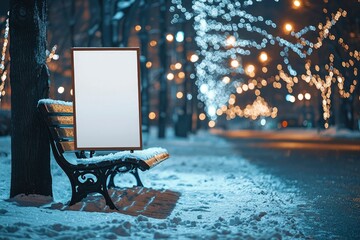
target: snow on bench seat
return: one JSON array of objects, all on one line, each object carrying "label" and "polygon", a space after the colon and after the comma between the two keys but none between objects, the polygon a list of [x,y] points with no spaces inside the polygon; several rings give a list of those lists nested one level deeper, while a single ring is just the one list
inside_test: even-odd
[{"label": "snow on bench seat", "polygon": [[136,150],[132,152],[128,151],[122,151],[105,155],[95,155],[91,158],[77,158],[73,155],[66,158],[73,164],[95,164],[104,162],[109,161],[109,162],[114,161],[120,160],[125,161],[129,159],[139,160],[147,164],[142,166],[146,169],[140,169],[143,170],[147,170],[151,168],[165,160],[169,158],[169,154],[166,149],[159,147],[153,147],[148,149],[140,150]]}]

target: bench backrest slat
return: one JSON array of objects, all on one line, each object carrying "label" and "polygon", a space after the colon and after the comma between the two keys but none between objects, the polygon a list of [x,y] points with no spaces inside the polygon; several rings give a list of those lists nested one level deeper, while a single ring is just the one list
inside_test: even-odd
[{"label": "bench backrest slat", "polygon": [[59,139],[65,139],[70,140],[68,139],[73,140],[74,138],[74,129],[71,127],[61,127],[63,128],[55,127],[57,128],[53,128],[53,129],[57,135]]},{"label": "bench backrest slat", "polygon": [[68,113],[72,114],[73,112],[73,108],[72,106],[59,104],[51,103],[53,104],[44,104],[48,113]]},{"label": "bench backrest slat", "polygon": [[49,116],[50,119],[49,119],[53,126],[64,125],[69,125],[73,126],[73,116]]},{"label": "bench backrest slat", "polygon": [[40,109],[46,116],[48,125],[50,130],[50,134],[51,134],[57,148],[60,153],[69,152],[74,152],[75,150],[74,138],[73,117],[73,107],[70,105],[66,105],[54,103],[44,103],[40,105]]},{"label": "bench backrest slat", "polygon": [[63,141],[61,142],[57,142],[57,146],[59,150],[63,150],[62,151],[61,153],[66,152],[75,152],[75,145],[74,141]]}]

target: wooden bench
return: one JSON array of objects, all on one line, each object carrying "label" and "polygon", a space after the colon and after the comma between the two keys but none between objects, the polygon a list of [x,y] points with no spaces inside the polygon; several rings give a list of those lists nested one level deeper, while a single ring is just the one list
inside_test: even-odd
[{"label": "wooden bench", "polygon": [[69,206],[79,202],[90,193],[101,193],[110,209],[116,209],[108,193],[108,188],[115,187],[114,180],[115,174],[131,173],[136,179],[137,186],[143,186],[137,170],[139,169],[143,171],[148,170],[167,159],[169,155],[165,148],[149,148],[144,150],[134,151],[122,151],[105,155],[94,155],[94,151],[76,151],[74,141],[73,114],[73,108],[71,102],[58,101],[49,99],[43,99],[38,102],[38,108],[49,129],[49,134],[52,151],[56,161],[69,178],[72,189],[72,195]]}]

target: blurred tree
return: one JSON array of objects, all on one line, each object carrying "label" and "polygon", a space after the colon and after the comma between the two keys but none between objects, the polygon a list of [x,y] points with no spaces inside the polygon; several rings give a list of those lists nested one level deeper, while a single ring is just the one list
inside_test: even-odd
[{"label": "blurred tree", "polygon": [[49,74],[46,64],[47,0],[10,0],[10,33],[11,37],[10,42],[11,68],[10,79],[11,83],[12,127],[11,150],[12,160],[11,183],[10,198],[22,193],[29,194],[52,195],[52,181],[50,171],[50,155],[49,142],[46,128],[42,120],[38,117],[37,106],[38,99],[48,98],[48,84]]},{"label": "blurred tree", "polygon": [[[359,36],[359,19],[358,14],[360,5],[358,0],[340,1],[299,1],[301,6],[291,6],[291,1],[244,1],[220,0],[216,2],[208,1],[192,0],[192,7],[186,6],[187,1],[181,0],[173,0],[169,11],[173,13],[172,23],[176,23],[183,19],[194,19],[194,28],[197,34],[195,40],[199,48],[199,61],[196,65],[197,83],[199,90],[199,99],[204,102],[208,118],[213,121],[220,115],[226,114],[227,119],[245,116],[235,97],[251,92],[258,96],[263,95],[265,86],[272,86],[274,90],[279,89],[285,89],[287,94],[292,94],[295,86],[300,82],[306,82],[309,87],[315,86],[319,93],[321,99],[323,126],[327,128],[332,125],[343,127],[354,128],[356,121],[354,109],[359,98],[356,94],[359,88],[357,77],[360,59],[358,50]],[[270,58],[271,64],[267,63],[266,67],[257,68],[250,62],[258,62],[253,56],[260,56],[262,50],[275,53],[261,60],[262,67]],[[287,14],[280,17],[276,11],[286,10]],[[271,7],[274,11],[268,11],[266,6]],[[261,3],[265,8],[255,7]],[[280,103],[283,112],[285,104]],[[288,17],[289,21],[284,22]]]},{"label": "blurred tree", "polygon": [[101,25],[100,23],[102,32],[101,36],[102,40],[102,46],[106,47],[110,47],[113,46],[112,35],[113,35],[112,22],[112,17],[113,5],[113,1],[111,0],[99,0],[101,19],[100,17]]},{"label": "blurred tree", "polygon": [[140,22],[141,26],[143,26],[139,32],[139,36],[141,47],[141,56],[140,60],[141,66],[141,100],[142,118],[143,132],[148,133],[150,125],[148,115],[150,111],[149,86],[149,71],[145,64],[149,61],[148,55],[148,51],[149,35],[148,31],[145,26],[149,21],[149,9],[150,5],[148,0],[144,0],[143,4],[140,9],[141,11],[141,17]]},{"label": "blurred tree", "polygon": [[167,87],[168,89],[166,74],[167,74],[166,67],[168,65],[167,56],[166,33],[167,35],[167,5],[165,0],[160,0],[160,13],[159,26],[160,30],[159,49],[158,55],[159,53],[159,59],[161,67],[160,78],[159,104],[159,109],[158,138],[166,138],[166,129],[168,101],[167,96]]}]

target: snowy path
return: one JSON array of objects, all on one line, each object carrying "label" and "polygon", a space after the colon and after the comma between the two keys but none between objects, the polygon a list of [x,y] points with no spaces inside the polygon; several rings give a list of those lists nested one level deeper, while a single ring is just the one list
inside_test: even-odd
[{"label": "snowy path", "polygon": [[[88,198],[86,202],[73,207],[69,210],[56,210],[66,208],[64,204],[70,199],[70,186],[65,176],[56,164],[52,164],[53,186],[54,200],[38,196],[21,198],[16,201],[3,201],[8,199],[10,178],[10,156],[1,155],[0,170],[0,238],[18,238],[91,239],[100,237],[106,239],[115,239],[121,236],[131,236],[131,239],[154,238],[189,239],[217,239],[270,238],[279,239],[308,238],[308,221],[305,217],[304,212],[314,211],[296,188],[290,188],[280,180],[269,174],[265,174],[258,168],[234,152],[229,143],[222,139],[204,132],[199,132],[196,136],[192,136],[188,139],[181,139],[170,137],[164,140],[151,139],[149,146],[159,146],[167,148],[170,154],[171,158],[150,171],[141,174],[144,183],[147,187],[140,191],[152,193],[162,193],[166,190],[181,194],[179,198],[168,199],[168,205],[176,204],[170,214],[162,214],[165,218],[160,220],[158,216],[144,215],[132,216],[125,211],[132,206],[124,209],[124,214],[113,212],[94,212],[95,208],[100,206],[90,206],[99,204],[99,197]],[[10,152],[10,138],[0,137],[0,152]],[[18,206],[19,201],[23,205],[27,204],[34,205],[38,202],[41,207],[30,207]],[[162,210],[160,205],[151,207]],[[131,189],[132,192],[140,189]]]}]

